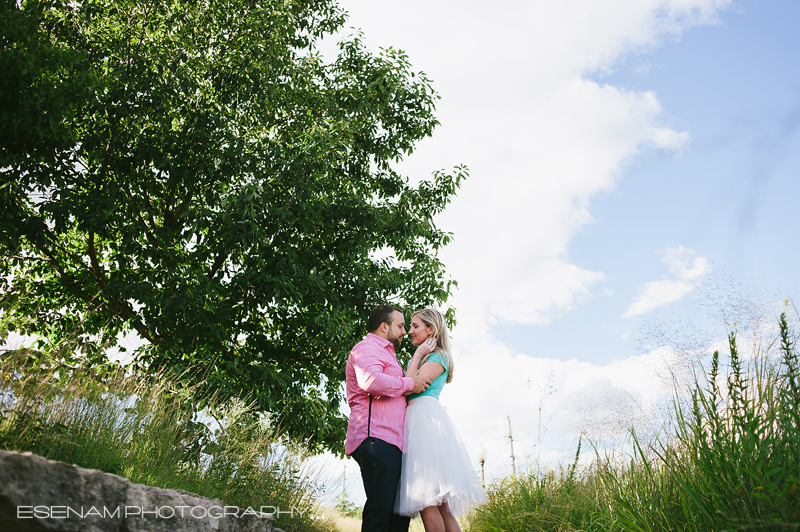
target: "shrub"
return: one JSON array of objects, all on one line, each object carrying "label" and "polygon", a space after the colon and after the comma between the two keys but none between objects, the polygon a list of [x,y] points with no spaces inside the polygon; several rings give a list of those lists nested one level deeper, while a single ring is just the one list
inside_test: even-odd
[{"label": "shrub", "polygon": [[34,453],[51,459],[124,476],[135,482],[168,489],[180,489],[242,508],[268,506],[299,509],[291,515],[277,515],[278,526],[288,531],[313,531],[330,529],[330,522],[316,518],[317,486],[300,475],[300,456],[277,437],[267,418],[254,412],[245,400],[235,399],[217,403],[212,396],[199,405],[192,401],[193,391],[175,387],[167,375],[147,378],[112,367],[90,370],[65,366],[50,372],[26,371],[30,366],[24,361],[33,354],[22,351],[7,354],[0,364],[0,448]]}]

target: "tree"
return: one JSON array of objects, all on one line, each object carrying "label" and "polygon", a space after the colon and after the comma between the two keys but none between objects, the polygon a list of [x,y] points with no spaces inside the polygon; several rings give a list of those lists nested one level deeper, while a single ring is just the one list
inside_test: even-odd
[{"label": "tree", "polygon": [[363,336],[365,319],[374,304],[389,301],[412,308],[445,303],[453,285],[436,253],[451,238],[431,222],[456,192],[465,170],[459,166],[452,174],[438,172],[415,187],[391,168],[437,125],[433,112],[437,97],[425,75],[413,72],[405,55],[390,48],[377,55],[366,51],[357,34],[341,42],[336,60],[326,63],[314,48],[322,37],[341,28],[346,18],[332,0],[207,0],[197,3],[168,0],[4,1],[1,15],[0,140],[0,250],[0,335],[13,331],[37,336],[41,353],[52,352],[62,345],[78,346],[74,356],[88,363],[103,361],[105,348],[116,344],[120,335],[133,330],[147,343],[134,354],[138,364],[152,372],[171,367],[183,371],[186,380],[227,396],[249,393],[285,433],[316,446],[340,449],[347,422],[338,410],[347,350]]}]

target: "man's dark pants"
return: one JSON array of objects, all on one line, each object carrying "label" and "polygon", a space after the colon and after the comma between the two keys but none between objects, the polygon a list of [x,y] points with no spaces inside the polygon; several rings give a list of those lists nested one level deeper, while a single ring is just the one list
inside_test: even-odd
[{"label": "man's dark pants", "polygon": [[395,498],[402,465],[402,453],[398,447],[377,438],[369,437],[361,443],[351,455],[359,465],[367,498],[362,515],[362,532],[408,532],[410,518],[397,515],[393,513]]}]

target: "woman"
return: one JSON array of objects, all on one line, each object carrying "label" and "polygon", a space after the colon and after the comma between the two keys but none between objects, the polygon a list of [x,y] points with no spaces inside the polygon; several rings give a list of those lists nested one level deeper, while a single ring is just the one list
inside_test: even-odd
[{"label": "woman", "polygon": [[406,377],[418,372],[420,376],[431,379],[432,383],[426,391],[408,396],[408,404],[405,416],[404,449],[401,475],[395,507],[395,513],[414,517],[420,513],[426,532],[461,532],[456,517],[467,513],[473,508],[488,501],[479,481],[465,447],[444,408],[439,404],[438,397],[445,383],[451,382],[453,374],[453,363],[450,353],[447,328],[441,313],[434,309],[426,308],[415,313],[412,318],[409,334],[417,349],[409,364]]}]

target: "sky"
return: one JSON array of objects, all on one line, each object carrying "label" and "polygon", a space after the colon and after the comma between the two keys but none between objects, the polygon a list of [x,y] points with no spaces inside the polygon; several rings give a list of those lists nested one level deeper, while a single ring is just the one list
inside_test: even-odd
[{"label": "sky", "polygon": [[[320,46],[327,55],[339,38],[358,30],[370,50],[392,47],[405,51],[415,70],[425,72],[440,95],[436,114],[442,125],[397,167],[413,183],[429,178],[434,171],[466,165],[470,175],[436,223],[455,238],[440,254],[448,272],[460,285],[448,304],[455,308],[458,324],[451,332],[455,372],[439,398],[457,426],[478,471],[477,455],[485,448],[487,482],[512,474],[511,432],[517,473],[542,465],[555,468],[573,459],[580,437],[590,439],[602,449],[616,446],[633,425],[642,435],[655,430],[672,395],[671,375],[683,376],[698,353],[724,348],[726,332],[734,326],[750,342],[762,332],[774,330],[774,317],[797,292],[796,264],[800,264],[800,242],[795,204],[800,194],[800,0],[493,0],[339,0],[349,15],[347,30]],[[332,501],[345,488],[351,501],[362,505],[364,498],[357,463],[326,456],[307,462]]]},{"label": "sky", "polygon": [[[413,182],[428,178],[433,171],[466,164],[470,175],[437,223],[455,239],[440,255],[459,288],[449,303],[456,308],[458,324],[451,333],[456,375],[440,396],[473,457],[485,448],[487,480],[511,475],[510,423],[517,473],[540,463],[554,467],[573,458],[580,434],[610,443],[632,425],[646,429],[670,396],[669,370],[695,345],[723,347],[726,331],[745,307],[773,317],[781,302],[794,294],[800,250],[794,204],[800,192],[800,31],[800,3],[795,0],[610,0],[386,1],[342,0],[351,27],[360,29],[368,49],[392,47],[405,51],[415,69],[426,73],[441,96],[436,112],[442,125],[398,167]],[[356,463],[329,461],[331,494],[341,493],[341,475],[352,501],[364,502]]]}]

